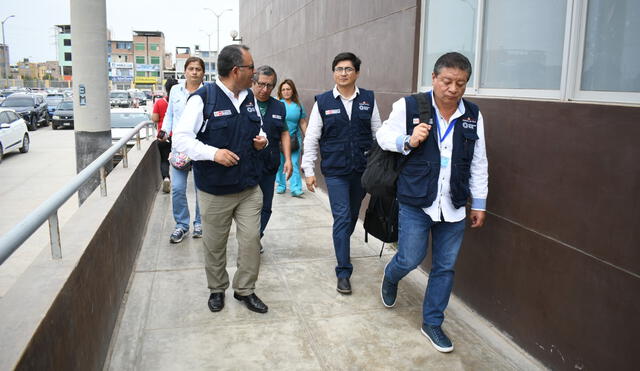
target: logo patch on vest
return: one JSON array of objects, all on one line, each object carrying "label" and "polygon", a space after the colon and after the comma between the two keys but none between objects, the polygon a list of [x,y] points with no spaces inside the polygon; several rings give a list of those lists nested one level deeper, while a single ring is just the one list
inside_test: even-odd
[{"label": "logo patch on vest", "polygon": [[413,118],[413,121],[412,121],[414,125],[418,125],[420,123],[420,119],[418,118]]},{"label": "logo patch on vest", "polygon": [[342,111],[339,109],[333,109],[331,110],[325,110],[325,115],[331,115],[338,114]]},{"label": "logo patch on vest", "polygon": [[371,108],[369,103],[365,101],[363,101],[359,103],[359,110],[367,111]]},{"label": "logo patch on vest", "polygon": [[256,112],[256,109],[253,103],[254,102],[249,102],[246,104],[246,108],[247,112],[251,113]]},{"label": "logo patch on vest", "polygon": [[218,117],[227,116],[232,114],[231,110],[222,110],[220,111],[214,111],[213,115],[215,116],[213,117]]},{"label": "logo patch on vest", "polygon": [[282,120],[282,119],[281,115],[274,114],[273,113],[272,118],[280,120]]},{"label": "logo patch on vest", "polygon": [[475,129],[477,125],[477,121],[469,117],[462,120],[462,127],[466,129]]}]

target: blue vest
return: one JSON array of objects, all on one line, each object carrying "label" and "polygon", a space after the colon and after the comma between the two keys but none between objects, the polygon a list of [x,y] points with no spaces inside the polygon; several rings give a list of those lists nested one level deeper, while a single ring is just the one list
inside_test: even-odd
[{"label": "blue vest", "polygon": [[273,175],[276,174],[280,164],[280,149],[281,133],[286,127],[285,117],[286,115],[286,109],[284,103],[270,96],[267,106],[267,109],[263,118],[263,129],[266,133],[269,144],[265,149],[259,152],[259,156],[263,163],[263,174]]},{"label": "blue vest", "polygon": [[[408,159],[400,173],[397,184],[397,197],[399,202],[422,208],[429,207],[435,200],[438,190],[438,182],[441,163],[438,141],[437,125],[434,124],[426,141],[421,144]],[[478,137],[477,133],[478,107],[473,103],[463,99],[465,113],[455,121],[453,132],[453,145],[451,162],[450,193],[454,207],[459,208],[465,206],[470,195],[469,183],[471,162],[473,158],[475,144]],[[419,112],[417,102],[413,97],[409,96],[404,98],[406,103],[406,128],[409,135],[413,132],[414,124],[414,119],[419,119]],[[431,112],[435,122],[436,109],[432,107]],[[431,93],[425,93],[429,102],[431,102]]]},{"label": "blue vest", "polygon": [[355,172],[362,173],[366,167],[366,155],[372,144],[371,118],[374,105],[374,92],[359,88],[359,93],[353,101],[351,116],[350,120],[339,96],[334,98],[332,89],[315,97],[323,123],[322,132],[319,142],[321,157],[321,169],[324,176],[334,176],[345,175]]},{"label": "blue vest", "polygon": [[240,112],[238,113],[232,102],[216,84],[209,84],[190,95],[200,95],[206,107],[212,104],[211,114],[204,118],[203,126],[196,136],[198,140],[206,144],[222,149],[227,149],[235,153],[240,159],[237,165],[227,167],[211,161],[193,161],[194,177],[197,188],[205,192],[216,195],[221,195],[237,193],[247,188],[257,185],[262,169],[258,160],[258,151],[253,148],[253,138],[259,134],[261,124],[254,101],[254,96],[249,88],[247,96],[240,106]]}]

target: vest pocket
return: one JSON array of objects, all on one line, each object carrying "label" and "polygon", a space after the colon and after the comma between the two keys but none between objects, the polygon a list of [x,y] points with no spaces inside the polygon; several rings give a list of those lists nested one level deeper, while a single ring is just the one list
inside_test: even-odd
[{"label": "vest pocket", "polygon": [[463,130],[464,142],[464,149],[463,154],[468,161],[471,161],[473,157],[476,142],[479,138],[476,132],[472,130]]},{"label": "vest pocket", "polygon": [[218,148],[225,148],[229,145],[228,130],[228,122],[225,120],[216,120],[208,124],[209,130],[208,136],[212,145]]},{"label": "vest pocket", "polygon": [[431,164],[429,163],[422,163],[418,164],[414,163],[407,163],[402,170],[402,174],[398,179],[398,190],[404,190],[403,194],[410,197],[417,198],[422,198],[426,197],[431,186],[430,182]]},{"label": "vest pocket", "polygon": [[455,207],[459,207],[465,204],[470,195],[469,183],[470,175],[470,163],[461,163],[457,164],[453,164],[451,175],[451,190],[452,201]]},{"label": "vest pocket", "polygon": [[346,159],[347,155],[345,152],[345,147],[343,143],[332,143],[321,146],[321,150],[322,162],[321,166],[328,168],[342,168],[346,167]]},{"label": "vest pocket", "polygon": [[326,138],[333,138],[337,137],[339,130],[337,123],[337,120],[334,114],[329,116],[325,116],[325,118],[323,121],[322,136]]}]

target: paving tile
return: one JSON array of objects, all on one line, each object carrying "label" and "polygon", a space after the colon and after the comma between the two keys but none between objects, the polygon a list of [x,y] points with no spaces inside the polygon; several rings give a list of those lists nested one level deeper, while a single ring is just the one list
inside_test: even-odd
[{"label": "paving tile", "polygon": [[301,323],[295,318],[257,325],[251,323],[243,325],[241,320],[230,326],[206,326],[148,331],[145,336],[140,362],[138,369],[143,370],[309,370],[320,370],[321,366],[313,351],[309,337]]},{"label": "paving tile", "polygon": [[[269,307],[269,312],[265,314],[260,314],[249,311],[244,304],[233,299],[233,291],[231,287],[226,291],[225,306],[221,312],[211,313],[207,306],[207,301],[210,294],[207,285],[204,269],[199,269],[172,271],[161,271],[157,272],[151,296],[149,315],[146,328],[152,329],[186,327],[213,324],[228,324],[246,322],[266,322],[291,318],[293,314],[292,302],[287,288],[283,285],[281,276],[275,266],[261,266],[260,276],[256,286],[256,293]],[[235,268],[227,268],[231,283],[235,272]]]}]

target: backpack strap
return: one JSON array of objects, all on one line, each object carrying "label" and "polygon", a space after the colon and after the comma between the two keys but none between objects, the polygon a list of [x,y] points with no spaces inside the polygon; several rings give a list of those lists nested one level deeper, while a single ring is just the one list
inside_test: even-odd
[{"label": "backpack strap", "polygon": [[203,108],[203,122],[201,126],[199,131],[201,131],[203,127],[207,124],[208,120],[211,116],[213,114],[217,98],[217,94],[215,88],[215,83],[204,83],[204,89],[205,87],[204,94],[200,97],[204,99],[203,100],[204,107]]}]

